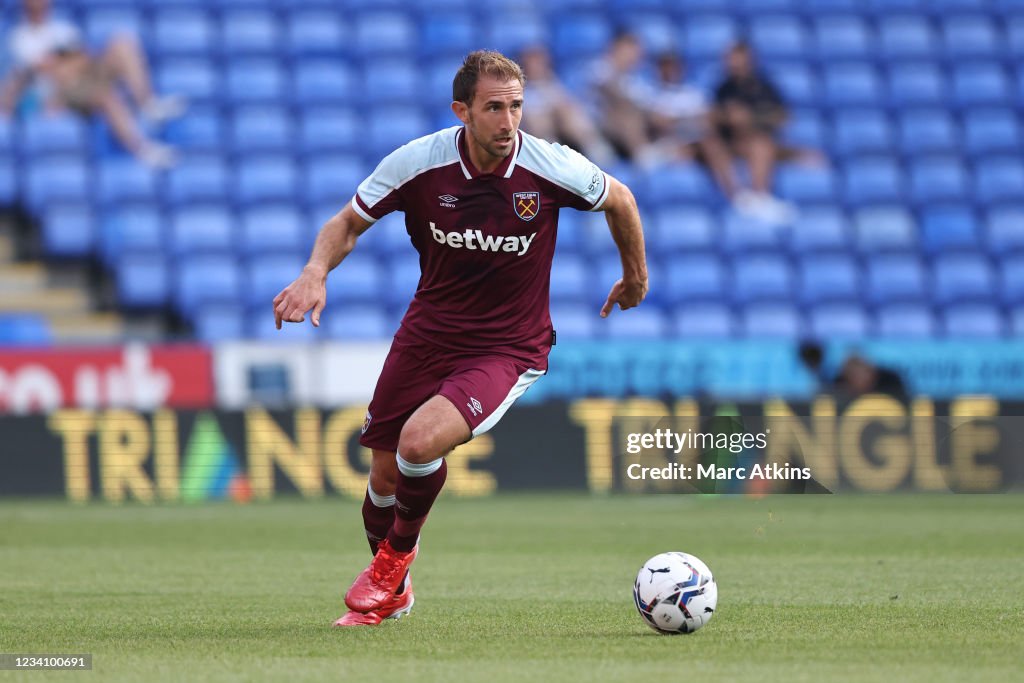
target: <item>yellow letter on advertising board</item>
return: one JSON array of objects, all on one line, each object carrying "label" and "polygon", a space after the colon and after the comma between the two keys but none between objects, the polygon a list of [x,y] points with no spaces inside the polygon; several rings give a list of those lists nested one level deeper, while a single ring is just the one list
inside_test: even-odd
[{"label": "yellow letter on advertising board", "polygon": [[335,411],[327,419],[323,437],[324,463],[327,479],[336,490],[357,499],[362,499],[365,493],[368,474],[352,467],[349,451],[349,444],[352,438],[363,426],[366,412],[365,407],[350,407]]},{"label": "yellow letter on advertising board", "polygon": [[294,417],[297,442],[293,442],[272,417],[263,409],[251,409],[246,412],[246,428],[251,486],[254,496],[269,499],[274,494],[274,464],[278,466],[304,497],[317,497],[323,495],[323,482],[319,458],[319,412],[314,409],[295,410]]},{"label": "yellow letter on advertising board", "polygon": [[48,420],[48,428],[61,436],[64,447],[64,473],[66,494],[71,501],[84,502],[90,498],[90,483],[88,438],[94,429],[94,417],[90,411],[80,410],[58,410],[51,414]]},{"label": "yellow letter on advertising board", "polygon": [[[881,492],[893,490],[903,483],[909,474],[912,463],[909,439],[905,433],[887,434],[879,437],[873,441],[872,459],[868,458],[861,448],[862,437],[870,424],[877,423],[893,431],[906,429],[907,419],[905,409],[902,403],[891,397],[880,395],[868,395],[857,399],[848,407],[841,420],[839,434],[839,451],[845,475],[854,486],[864,491]],[[881,462],[877,466],[875,460]]]},{"label": "yellow letter on advertising board", "polygon": [[100,477],[103,494],[108,501],[123,502],[127,490],[139,500],[149,503],[154,500],[154,485],[143,469],[143,465],[149,456],[150,444],[149,426],[144,418],[137,413],[125,410],[109,410],[102,414],[99,427]]},{"label": "yellow letter on advertising board", "polygon": [[160,410],[153,415],[153,425],[154,477],[156,481],[158,493],[163,500],[172,501],[178,500],[180,496],[180,456],[177,427],[177,415],[171,410]]},{"label": "yellow letter on advertising board", "polygon": [[808,430],[783,400],[771,400],[764,403],[765,424],[767,444],[766,463],[801,462],[810,469],[811,477],[830,490],[838,486],[839,480],[835,443],[836,408],[834,398],[827,396],[820,396],[815,398],[811,408],[811,418],[812,430]]},{"label": "yellow letter on advertising board", "polygon": [[484,434],[455,448],[447,457],[448,468],[447,489],[451,495],[463,497],[485,496],[494,492],[498,486],[492,473],[469,469],[470,462],[477,460],[487,460],[493,452],[494,444],[491,435]]},{"label": "yellow letter on advertising board", "polygon": [[1002,483],[1002,474],[998,466],[990,464],[980,465],[977,461],[978,456],[995,452],[999,448],[1000,437],[998,429],[989,421],[981,421],[977,418],[996,418],[999,413],[999,402],[989,397],[963,397],[954,401],[950,407],[951,418],[952,464],[955,481],[955,490],[963,492],[986,492],[998,490]]}]

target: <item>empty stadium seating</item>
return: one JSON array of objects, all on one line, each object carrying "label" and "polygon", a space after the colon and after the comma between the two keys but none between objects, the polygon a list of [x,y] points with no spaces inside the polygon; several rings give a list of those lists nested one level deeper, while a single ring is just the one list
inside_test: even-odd
[{"label": "empty stadium seating", "polygon": [[[862,338],[992,337],[1024,334],[1024,3],[1007,0],[900,1],[896,0],[551,0],[526,8],[510,5],[500,19],[481,12],[468,0],[400,2],[396,0],[176,0],[67,1],[59,4],[96,46],[122,30],[137,34],[148,53],[159,89],[184,95],[192,102],[187,116],[166,126],[162,137],[182,150],[181,164],[167,172],[152,172],[104,143],[104,126],[69,115],[31,115],[0,124],[0,203],[20,201],[42,222],[41,245],[53,258],[96,258],[116,276],[119,300],[127,309],[171,309],[191,322],[200,340],[389,337],[418,280],[418,263],[399,215],[380,222],[329,281],[329,300],[341,311],[320,330],[273,331],[269,299],[299,272],[319,225],[348,201],[358,183],[391,148],[455,120],[447,111],[452,75],[462,54],[484,43],[512,51],[547,41],[570,87],[584,87],[588,64],[621,25],[642,36],[652,52],[675,48],[689,60],[691,76],[708,87],[716,83],[722,51],[737,37],[749,38],[793,108],[785,137],[792,144],[820,148],[830,160],[825,168],[782,164],[775,190],[802,209],[792,225],[773,228],[733,213],[702,167],[688,163],[648,169],[623,166],[610,170],[629,183],[642,204],[652,272],[651,299],[642,309],[603,322],[594,318],[619,266],[603,217],[563,212],[551,286],[553,319],[563,339],[783,337]],[[8,336],[39,334],[37,321],[27,318],[0,325]]]}]

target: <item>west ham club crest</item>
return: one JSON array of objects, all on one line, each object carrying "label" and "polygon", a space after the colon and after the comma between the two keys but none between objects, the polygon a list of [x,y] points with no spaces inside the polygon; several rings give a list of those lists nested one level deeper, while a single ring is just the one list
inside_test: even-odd
[{"label": "west ham club crest", "polygon": [[513,194],[513,202],[515,211],[518,217],[527,222],[536,217],[539,211],[540,197],[539,192],[534,191],[532,192],[517,192]]}]

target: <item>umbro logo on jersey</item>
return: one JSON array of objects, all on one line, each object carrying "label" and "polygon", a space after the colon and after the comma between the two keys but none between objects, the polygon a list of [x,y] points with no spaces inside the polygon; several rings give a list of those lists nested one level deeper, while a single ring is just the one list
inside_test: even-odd
[{"label": "umbro logo on jersey", "polygon": [[432,222],[428,222],[434,240],[443,245],[456,249],[478,250],[492,252],[502,251],[511,253],[515,253],[519,256],[525,255],[537,233],[535,232],[529,236],[507,235],[488,235],[477,229],[467,229],[463,231],[451,231],[446,233]]},{"label": "umbro logo on jersey", "polygon": [[454,208],[458,198],[453,196],[449,194],[443,194],[438,196],[438,199],[441,200],[439,205],[445,207]]},{"label": "umbro logo on jersey", "polygon": [[473,417],[482,414],[482,406],[478,399],[471,397],[469,403],[468,401],[467,406],[470,410]]}]

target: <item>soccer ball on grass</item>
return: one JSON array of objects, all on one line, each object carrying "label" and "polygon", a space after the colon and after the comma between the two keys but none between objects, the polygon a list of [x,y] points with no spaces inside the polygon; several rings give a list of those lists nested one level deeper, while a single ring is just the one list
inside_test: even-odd
[{"label": "soccer ball on grass", "polygon": [[713,575],[705,563],[695,556],[681,552],[666,552],[653,557],[644,564],[637,576],[633,591],[636,608],[647,625],[658,632],[668,634],[691,633],[708,623],[713,616],[717,605],[718,590]]}]

